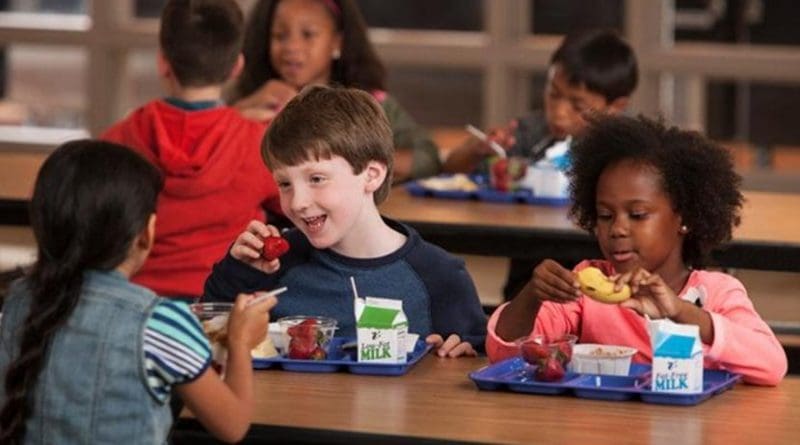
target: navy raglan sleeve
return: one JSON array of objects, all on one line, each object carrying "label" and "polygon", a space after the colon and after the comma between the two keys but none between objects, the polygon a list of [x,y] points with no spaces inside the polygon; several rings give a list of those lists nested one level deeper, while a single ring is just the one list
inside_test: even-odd
[{"label": "navy raglan sleeve", "polygon": [[242,292],[249,293],[260,290],[271,289],[276,286],[278,279],[278,274],[266,274],[261,271],[241,262],[227,254],[221,261],[215,264],[210,275],[205,282],[203,301],[211,302],[218,301],[234,301],[237,295]]},{"label": "navy raglan sleeve", "polygon": [[421,278],[428,290],[430,296],[431,314],[433,332],[441,335],[445,338],[452,334],[458,334],[463,341],[467,341],[478,351],[483,351],[486,335],[487,318],[482,309],[475,286],[462,260],[451,255],[438,247],[425,243],[425,249],[416,249],[406,258]]}]

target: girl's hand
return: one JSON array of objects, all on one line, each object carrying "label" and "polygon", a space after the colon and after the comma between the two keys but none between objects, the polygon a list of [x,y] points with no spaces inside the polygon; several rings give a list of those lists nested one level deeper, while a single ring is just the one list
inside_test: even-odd
[{"label": "girl's hand", "polygon": [[276,305],[277,301],[276,297],[271,296],[264,300],[254,304],[250,304],[253,300],[259,296],[259,292],[254,294],[239,294],[234,304],[229,317],[227,330],[228,334],[228,347],[232,349],[238,347],[248,351],[252,350],[262,342],[266,336],[268,329],[270,309]]},{"label": "girl's hand", "polygon": [[260,221],[256,220],[252,220],[248,225],[245,231],[239,235],[231,248],[230,253],[232,257],[268,274],[276,272],[280,267],[280,260],[276,259],[269,261],[263,258],[262,253],[264,245],[263,239],[269,236],[280,236],[279,230],[275,227],[271,225],[267,225]]},{"label": "girl's hand", "polygon": [[531,280],[526,287],[525,291],[531,293],[534,298],[540,301],[553,301],[557,303],[567,303],[576,300],[580,295],[580,285],[575,274],[571,271],[563,267],[558,263],[550,259],[545,259],[534,269],[533,276]]},{"label": "girl's hand", "polygon": [[619,305],[631,309],[642,315],[646,315],[652,318],[674,318],[678,315],[682,302],[658,274],[653,274],[643,269],[639,269],[632,272],[613,277],[617,283],[615,290],[621,287],[623,283],[631,286],[632,297]]},{"label": "girl's hand", "polygon": [[281,80],[273,79],[268,81],[250,95],[236,102],[234,106],[239,109],[242,115],[251,119],[263,121],[272,119],[298,92],[295,88]]},{"label": "girl's hand", "polygon": [[477,356],[477,353],[469,342],[462,342],[459,336],[455,334],[450,335],[447,340],[443,340],[442,336],[438,334],[431,334],[426,339],[426,343],[433,345],[437,355],[440,357],[445,357],[454,358],[464,356]]}]

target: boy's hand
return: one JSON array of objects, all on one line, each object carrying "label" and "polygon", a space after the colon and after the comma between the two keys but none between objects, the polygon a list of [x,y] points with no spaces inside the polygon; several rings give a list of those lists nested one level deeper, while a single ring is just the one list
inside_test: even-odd
[{"label": "boy's hand", "polygon": [[555,261],[550,259],[545,259],[534,269],[533,276],[530,282],[526,285],[525,292],[531,294],[536,300],[543,301],[552,301],[558,303],[567,303],[575,300],[581,295],[580,290],[580,285],[575,274],[571,271],[563,267]]},{"label": "boy's hand", "polygon": [[641,268],[621,275],[611,277],[616,283],[615,290],[619,289],[624,284],[629,284],[632,292],[632,297],[619,305],[631,309],[642,315],[647,315],[652,318],[667,318],[674,319],[679,313],[682,301],[677,297],[673,291],[663,280],[660,275],[651,273]]},{"label": "boy's hand", "polygon": [[262,342],[266,336],[268,329],[270,309],[276,305],[277,301],[276,297],[271,296],[264,300],[251,305],[249,303],[259,296],[259,292],[255,294],[239,294],[234,304],[229,317],[227,330],[228,334],[228,346],[230,349],[239,348],[243,348],[247,351],[252,350]]},{"label": "boy's hand", "polygon": [[469,342],[462,342],[459,336],[455,334],[450,335],[447,340],[443,340],[442,336],[438,334],[431,334],[426,339],[426,343],[433,345],[437,355],[440,357],[445,357],[454,358],[464,356],[476,356],[477,353]]},{"label": "boy's hand", "polygon": [[512,120],[504,127],[498,127],[490,129],[487,133],[487,141],[481,141],[477,139],[479,142],[473,146],[476,154],[483,158],[497,155],[490,145],[490,141],[496,142],[507,151],[516,144],[515,134],[518,123],[517,120]]},{"label": "boy's hand", "polygon": [[231,248],[230,253],[232,257],[266,273],[273,273],[280,268],[280,259],[267,260],[262,255],[264,244],[264,239],[270,236],[280,236],[279,230],[274,226],[265,224],[257,220],[253,220],[248,225],[245,231],[239,235]]}]

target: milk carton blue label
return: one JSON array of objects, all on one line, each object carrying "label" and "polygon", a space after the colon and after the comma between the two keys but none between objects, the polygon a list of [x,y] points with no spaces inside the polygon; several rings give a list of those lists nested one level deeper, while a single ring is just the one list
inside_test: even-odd
[{"label": "milk carton blue label", "polygon": [[666,319],[662,320],[649,321],[648,326],[653,354],[651,390],[655,391],[679,393],[698,393],[703,391],[703,355],[698,326],[679,324]]}]

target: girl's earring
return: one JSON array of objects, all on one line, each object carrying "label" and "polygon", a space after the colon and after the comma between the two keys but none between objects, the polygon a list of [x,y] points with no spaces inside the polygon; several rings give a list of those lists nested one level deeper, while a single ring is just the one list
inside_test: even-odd
[{"label": "girl's earring", "polygon": [[689,230],[687,226],[686,225],[682,225],[679,229],[679,233],[684,235],[688,233]]},{"label": "girl's earring", "polygon": [[337,60],[340,59],[341,55],[341,53],[339,49],[335,49],[332,54],[332,58],[333,60]]}]

